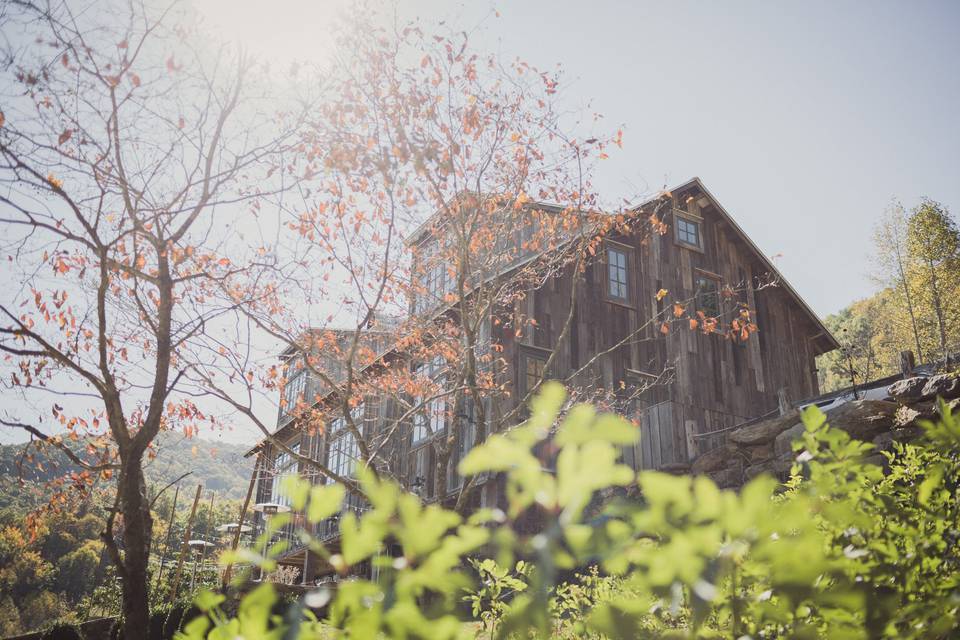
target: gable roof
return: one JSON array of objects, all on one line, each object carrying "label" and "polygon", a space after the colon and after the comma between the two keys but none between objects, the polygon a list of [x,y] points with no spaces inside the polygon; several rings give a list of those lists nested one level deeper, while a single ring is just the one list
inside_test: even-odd
[{"label": "gable roof", "polygon": [[[671,193],[681,191],[694,187],[700,190],[711,202],[722,219],[737,233],[757,259],[759,259],[770,274],[776,277],[777,281],[821,332],[811,337],[815,340],[821,340],[826,347],[821,353],[825,353],[840,348],[840,344],[819,317],[780,272],[772,262],[758,247],[713,194],[708,190],[699,177],[695,177],[670,189]],[[639,209],[644,206],[655,202],[658,198],[650,198],[634,208]]]}]

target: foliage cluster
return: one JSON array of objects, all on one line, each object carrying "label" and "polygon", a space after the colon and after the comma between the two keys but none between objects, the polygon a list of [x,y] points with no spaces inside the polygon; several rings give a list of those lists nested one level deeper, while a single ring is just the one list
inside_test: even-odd
[{"label": "foliage cluster", "polygon": [[[818,409],[808,409],[791,481],[784,487],[769,477],[757,477],[739,492],[718,489],[710,479],[633,471],[618,463],[619,447],[636,441],[636,429],[616,415],[598,414],[588,405],[565,406],[564,388],[551,382],[533,402],[530,420],[514,430],[492,436],[460,462],[463,474],[503,473],[507,476],[508,512],[479,511],[467,518],[429,503],[363,471],[358,474],[373,507],[358,518],[348,511],[341,517],[341,546],[334,551],[311,539],[309,547],[326,558],[344,577],[334,593],[320,591],[277,614],[272,589],[266,584],[243,599],[236,617],[222,612],[223,595],[205,594],[196,603],[207,615],[191,622],[179,638],[319,637],[342,630],[346,637],[449,638],[472,636],[476,629],[459,614],[464,595],[492,637],[638,637],[945,638],[958,631],[960,557],[957,550],[960,461],[960,421],[950,416],[928,426],[922,443],[897,445],[886,457],[889,471],[862,461],[872,447],[828,426]],[[294,504],[314,522],[337,512],[345,492],[339,485],[313,486],[293,478],[289,485]],[[599,492],[614,487],[638,488],[640,498],[609,500],[598,516],[590,517]],[[557,448],[550,470],[545,468],[532,449],[549,438]],[[370,559],[380,568],[377,581],[350,576],[352,568]],[[515,524],[534,513],[540,526],[534,534],[521,534]],[[304,605],[330,601],[322,624]],[[388,558],[381,553],[388,540],[399,543],[403,555]],[[247,550],[240,557],[272,566],[272,560]]]},{"label": "foliage cluster", "polygon": [[821,356],[819,368],[822,372],[821,389],[830,391],[850,386],[852,380],[858,384],[899,371],[899,353],[911,349],[919,362],[936,362],[959,350],[960,336],[957,332],[960,325],[960,231],[949,211],[942,204],[926,199],[908,212],[895,202],[878,223],[874,239],[874,258],[877,268],[875,280],[883,287],[875,295],[854,302],[837,313],[827,317],[824,322],[841,343],[842,349]]}]

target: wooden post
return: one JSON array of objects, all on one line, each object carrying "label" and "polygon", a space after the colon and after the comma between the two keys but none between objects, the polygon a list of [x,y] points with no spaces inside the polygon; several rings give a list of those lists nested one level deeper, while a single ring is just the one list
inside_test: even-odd
[{"label": "wooden post", "polygon": [[176,487],[175,495],[171,509],[170,516],[168,522],[168,529],[160,559],[160,564],[157,576],[156,585],[155,589],[160,587],[164,566],[165,556],[169,549],[169,545],[172,533],[172,527],[175,517],[179,491],[179,482]]},{"label": "wooden post", "polygon": [[[208,525],[205,537],[206,538],[205,542],[209,542],[211,528],[213,525],[213,508],[215,495],[215,491],[211,491],[210,503],[208,513]],[[204,565],[206,552],[206,546],[205,544],[201,551],[200,560],[201,580],[202,578],[202,573],[204,569]]]},{"label": "wooden post", "polygon": [[170,601],[175,601],[177,595],[185,554],[189,546],[188,542],[190,538],[193,522],[195,517],[203,486],[198,484],[195,497],[184,535],[172,586],[170,597]]},{"label": "wooden post", "polygon": [[900,366],[902,375],[904,379],[912,377],[916,364],[914,353],[910,350],[900,351]]},{"label": "wooden post", "polygon": [[[233,540],[231,546],[231,551],[236,551],[238,546],[246,514],[256,482],[262,456],[258,454],[251,476],[245,499],[239,513],[237,530],[234,534]],[[225,590],[228,585],[232,574],[233,563],[232,562],[227,565],[225,570],[222,585]]]},{"label": "wooden post", "polygon": [[780,388],[777,392],[778,406],[780,416],[787,414],[792,408],[786,388]]}]

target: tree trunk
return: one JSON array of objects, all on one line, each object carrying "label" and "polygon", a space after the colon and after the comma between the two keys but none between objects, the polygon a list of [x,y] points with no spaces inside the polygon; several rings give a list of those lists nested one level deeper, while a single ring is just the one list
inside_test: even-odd
[{"label": "tree trunk", "polygon": [[122,606],[124,637],[130,640],[143,638],[149,622],[149,597],[148,564],[152,534],[152,521],[141,462],[141,456],[133,456],[124,463],[123,472],[120,476],[121,510],[123,517],[123,578],[124,584]]},{"label": "tree trunk", "polygon": [[920,340],[913,300],[910,291],[906,276],[905,270],[901,253],[898,246],[896,251],[897,255],[897,263],[901,283],[904,293],[910,318],[917,351],[917,356],[920,362],[923,362],[923,352]]},{"label": "tree trunk", "polygon": [[940,348],[943,355],[945,366],[949,367],[950,361],[947,346],[945,321],[943,314],[941,295],[940,295],[936,273],[936,269],[933,261],[929,261],[928,264],[930,271],[932,293],[935,313],[938,323]]}]

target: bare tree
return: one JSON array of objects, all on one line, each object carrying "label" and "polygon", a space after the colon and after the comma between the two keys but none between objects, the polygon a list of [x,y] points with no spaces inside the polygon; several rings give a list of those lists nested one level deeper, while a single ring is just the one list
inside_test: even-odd
[{"label": "bare tree", "polygon": [[[203,45],[189,27],[189,15],[174,5],[159,8],[137,2],[82,7],[75,3],[11,0],[2,8],[4,106],[0,136],[0,236],[10,275],[0,306],[0,345],[8,370],[5,393],[18,393],[20,401],[5,403],[3,424],[65,451],[71,460],[92,472],[115,475],[116,498],[102,538],[123,582],[123,611],[127,638],[140,637],[148,622],[148,565],[153,525],[142,465],[158,433],[168,428],[193,432],[214,417],[195,400],[209,392],[198,381],[217,377],[223,351],[241,352],[232,341],[241,337],[235,321],[241,307],[276,303],[270,291],[258,285],[278,264],[257,225],[263,204],[295,182],[297,131],[303,110],[274,111],[253,60],[229,48]],[[253,377],[246,372],[233,383],[244,385]]]}]

